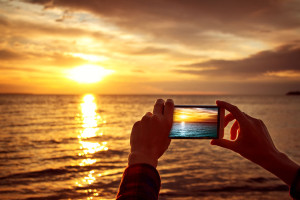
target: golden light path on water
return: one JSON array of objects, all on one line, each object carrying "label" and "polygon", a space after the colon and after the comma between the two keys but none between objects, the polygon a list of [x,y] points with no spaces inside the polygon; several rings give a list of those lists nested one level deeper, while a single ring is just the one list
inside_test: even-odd
[{"label": "golden light path on water", "polygon": [[[102,142],[92,141],[87,140],[94,137],[103,135],[103,133],[99,127],[99,125],[107,123],[97,112],[97,105],[95,102],[95,98],[93,94],[88,94],[82,97],[82,103],[80,104],[81,110],[81,115],[80,119],[82,124],[82,129],[79,133],[78,138],[80,146],[81,152],[77,155],[84,157],[79,164],[79,166],[86,166],[95,164],[97,161],[97,159],[92,158],[92,154],[102,151],[107,151],[108,149],[106,140]],[[97,177],[101,177],[103,175],[100,173],[96,173],[95,170],[90,170],[84,177],[76,181],[76,186],[83,187],[91,184],[95,182]],[[100,196],[96,189],[89,189],[85,191],[93,196],[91,196],[86,199],[93,199],[93,197]]]}]

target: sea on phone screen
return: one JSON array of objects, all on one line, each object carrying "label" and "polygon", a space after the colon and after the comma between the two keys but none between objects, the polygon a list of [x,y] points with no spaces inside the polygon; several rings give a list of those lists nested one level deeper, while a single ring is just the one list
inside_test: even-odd
[{"label": "sea on phone screen", "polygon": [[201,122],[197,123],[181,122],[174,122],[173,125],[170,135],[170,137],[192,137],[190,138],[197,137],[217,137],[217,129],[218,123],[214,122]]}]

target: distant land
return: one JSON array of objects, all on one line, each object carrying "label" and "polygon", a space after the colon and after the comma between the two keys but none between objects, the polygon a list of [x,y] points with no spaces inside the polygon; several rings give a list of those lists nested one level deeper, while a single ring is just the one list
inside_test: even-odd
[{"label": "distant land", "polygon": [[300,95],[300,91],[291,91],[287,93],[285,94],[287,95]]}]

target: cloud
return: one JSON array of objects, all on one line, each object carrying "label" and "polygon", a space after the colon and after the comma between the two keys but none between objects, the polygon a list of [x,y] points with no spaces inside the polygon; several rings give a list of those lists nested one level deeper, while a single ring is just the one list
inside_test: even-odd
[{"label": "cloud", "polygon": [[[25,37],[29,39],[33,39],[32,37],[35,36],[52,36],[50,37],[58,36],[78,38],[78,36],[89,36],[94,37],[109,38],[109,36],[104,33],[102,33],[99,31],[96,32],[90,31],[80,27],[61,26],[57,26],[57,24],[54,24],[42,23],[38,21],[33,22],[33,21],[24,20],[20,19],[10,19],[10,20],[0,16],[0,26],[2,30],[2,31],[1,35],[6,33],[6,35],[13,36],[21,36]],[[30,35],[31,37],[27,37]]]},{"label": "cloud", "polygon": [[[181,65],[179,69],[175,70],[176,72],[192,74],[198,75],[221,76],[234,76],[251,77],[264,74],[272,76],[276,72],[280,72],[284,71],[295,72],[300,71],[300,47],[299,42],[295,44],[287,44],[279,47],[273,50],[262,51],[243,59],[233,60],[227,60],[221,59],[215,60],[211,60],[204,62],[188,64],[189,65]],[[282,72],[281,75],[285,75]]]},{"label": "cloud", "polygon": [[0,50],[0,58],[1,62],[0,69],[2,71],[2,75],[6,74],[5,77],[14,77],[16,72],[20,73],[21,72],[27,75],[37,73],[43,75],[59,74],[61,69],[65,69],[86,64],[90,61],[81,58],[68,55],[61,53],[34,52],[28,51],[20,52],[16,53],[7,49],[2,49],[4,50]]},{"label": "cloud", "polygon": [[[158,27],[160,22],[174,22],[178,23],[183,22],[188,23],[202,23],[209,18],[210,22],[215,21],[213,25],[218,23],[239,24],[243,22],[262,23],[272,24],[277,26],[290,27],[297,26],[299,25],[299,21],[295,15],[298,11],[297,5],[299,5],[299,1],[289,1],[285,2],[278,0],[267,0],[263,1],[259,0],[246,1],[232,0],[228,0],[218,1],[218,3],[211,1],[206,1],[188,0],[184,1],[178,0],[168,0],[164,1],[156,0],[151,1],[143,0],[129,0],[125,1],[121,0],[111,1],[104,1],[92,0],[88,1],[80,0],[45,0],[41,1],[37,0],[27,0],[27,2],[35,3],[45,5],[51,5],[54,7],[62,7],[71,8],[75,10],[87,10],[104,17],[112,19],[116,21],[129,22],[129,21],[138,22],[144,22],[147,20],[151,24],[155,19]],[[271,21],[275,19],[279,19],[281,20]],[[144,24],[146,27],[148,24]]]},{"label": "cloud", "polygon": [[300,81],[277,81],[279,80],[268,81],[262,80],[253,82],[251,81],[237,81],[233,79],[232,81],[223,81],[220,79],[216,78],[212,79],[203,81],[199,80],[173,81],[167,82],[160,82],[150,83],[148,84],[155,88],[158,87],[162,89],[163,93],[176,94],[185,94],[183,93],[190,94],[265,94],[284,94],[290,91],[295,91],[299,90],[300,86]]},{"label": "cloud", "polygon": [[63,13],[63,14],[60,18],[56,19],[56,22],[63,22],[64,20],[72,18],[72,14],[67,10],[66,9]]},{"label": "cloud", "polygon": [[18,71],[27,72],[31,72],[44,73],[49,74],[49,69],[48,71],[40,69],[32,68],[23,67],[19,68],[21,67],[9,66],[11,67],[4,66],[0,66],[0,69],[3,71]]},{"label": "cloud", "polygon": [[14,52],[10,50],[5,49],[1,49],[3,50],[0,50],[0,60],[5,60],[18,59],[22,57],[19,53]]},{"label": "cloud", "polygon": [[[204,48],[209,48],[213,44],[222,44],[229,47],[235,36],[243,38],[260,37],[266,40],[277,36],[279,31],[295,29],[300,27],[299,12],[300,1],[294,0],[286,1],[274,0],[263,0],[241,1],[237,0],[209,1],[185,0],[187,1],[175,0],[167,0],[163,1],[157,0],[150,1],[142,0],[128,0],[104,1],[92,0],[88,1],[80,0],[48,0],[50,1],[27,0],[27,2],[44,5],[46,8],[50,4],[55,7],[77,11],[87,11],[95,14],[99,16],[103,19],[129,32],[141,34],[161,42],[170,42],[193,46],[201,45]],[[215,37],[215,34],[225,34],[225,37],[221,38]]]},{"label": "cloud", "polygon": [[132,54],[141,55],[149,55],[162,54],[172,52],[168,49],[164,48],[151,47],[147,47],[145,48],[144,48],[140,50],[133,52],[132,53]]}]

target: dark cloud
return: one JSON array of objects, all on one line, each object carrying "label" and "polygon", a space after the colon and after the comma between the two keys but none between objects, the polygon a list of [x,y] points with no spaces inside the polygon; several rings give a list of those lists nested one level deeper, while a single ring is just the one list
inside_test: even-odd
[{"label": "dark cloud", "polygon": [[47,66],[62,67],[72,67],[82,65],[87,63],[87,61],[79,57],[74,57],[70,55],[66,55],[59,53],[53,53],[51,54],[45,54],[41,56],[43,57],[42,64],[43,64]]},{"label": "dark cloud", "polygon": [[2,16],[2,18],[0,15],[0,26],[5,26],[9,25],[8,20]]},{"label": "dark cloud", "polygon": [[30,65],[33,66],[56,67],[54,68],[65,67],[72,67],[85,64],[87,63],[87,61],[79,57],[74,57],[74,56],[56,52],[52,53],[46,52],[33,52],[27,51],[29,52],[22,52],[16,53],[7,49],[3,49],[1,50],[0,51],[0,60],[5,61],[7,61],[5,67],[4,65],[0,66],[0,70],[7,70],[31,72],[43,72],[45,71],[39,69],[33,68],[24,67],[24,63],[30,62]]},{"label": "dark cloud", "polygon": [[300,81],[265,81],[263,80],[254,82],[250,81],[238,81],[234,80],[230,81],[224,81],[217,79],[212,79],[208,81],[194,80],[178,81],[162,82],[148,83],[152,86],[161,88],[164,91],[168,93],[174,94],[179,93],[196,93],[227,94],[285,94],[289,91],[298,91],[300,87]]},{"label": "dark cloud", "polygon": [[82,0],[51,0],[47,1],[27,0],[27,2],[42,4],[46,6],[59,7],[64,9],[83,10],[91,12],[131,32],[143,33],[154,37],[156,41],[172,42],[193,45],[201,45],[208,48],[213,43],[226,43],[227,37],[221,39],[214,36],[207,35],[207,31],[211,34],[220,33],[236,35],[243,37],[251,37],[260,35],[265,38],[272,38],[271,35],[276,35],[278,30],[289,30],[300,27],[300,21],[298,13],[300,12],[300,1],[294,0],[287,1],[275,0],[259,0],[245,1],[235,0],[211,1],[185,0],[187,1],[175,0],[155,0],[151,1],[143,0],[118,0],[114,1],[106,0],[99,1],[95,0],[86,1]]},{"label": "dark cloud", "polygon": [[195,22],[202,22],[207,19],[214,19],[214,21],[218,21],[228,23],[252,22],[260,21],[261,22],[270,22],[271,20],[278,19],[272,23],[282,26],[287,26],[291,27],[299,24],[299,20],[292,14],[297,14],[299,8],[295,5],[299,6],[299,2],[295,1],[266,0],[262,1],[261,0],[243,1],[236,0],[210,1],[186,0],[187,1],[175,0],[164,0],[166,1],[156,0],[151,1],[143,0],[126,0],[128,1],[118,0],[114,1],[106,0],[99,1],[95,0],[86,1],[82,0],[44,0],[40,1],[36,0],[27,0],[27,2],[36,3],[46,5],[50,4],[54,7],[67,7],[82,10],[88,10],[105,17],[110,18],[114,18],[124,22],[125,21],[134,20],[135,22],[139,21],[150,20],[150,24],[154,20],[160,20],[155,23],[164,22],[186,22],[192,19]]},{"label": "dark cloud", "polygon": [[62,22],[66,20],[67,19],[72,18],[72,14],[67,10],[66,9],[63,13],[63,14],[60,18],[56,19],[56,22]]},{"label": "dark cloud", "polygon": [[0,69],[3,71],[16,71],[31,72],[46,73],[50,74],[49,73],[49,71],[41,70],[42,69],[31,68],[21,67],[9,66],[11,67],[4,66],[0,66]]},{"label": "dark cloud", "polygon": [[0,60],[5,60],[18,59],[22,57],[20,54],[6,49],[2,49],[1,51],[0,49]]},{"label": "dark cloud", "polygon": [[0,27],[1,29],[0,36],[7,36],[14,40],[18,37],[22,37],[28,40],[30,39],[35,40],[34,36],[39,37],[42,35],[54,38],[59,36],[77,39],[84,36],[102,40],[103,41],[109,41],[114,39],[114,37],[108,33],[106,33],[99,31],[92,31],[85,28],[81,26],[76,27],[59,26],[52,24],[35,22],[25,21],[22,19],[8,19],[0,15]]},{"label": "dark cloud", "polygon": [[124,49],[122,49],[122,53],[133,56],[162,56],[169,57],[172,59],[176,58],[177,59],[183,59],[183,60],[195,58],[204,58],[204,56],[194,54],[190,52],[185,52],[176,50],[169,48],[164,48],[152,46],[149,46],[141,49],[135,50],[135,48],[131,48],[134,50],[129,50],[128,48]]},{"label": "dark cloud", "polygon": [[157,54],[168,53],[171,51],[168,49],[164,48],[150,47],[146,47],[146,48],[133,52],[130,54],[141,55],[152,55]]},{"label": "dark cloud", "polygon": [[[64,36],[75,37],[79,35],[84,36],[82,35],[93,36],[94,33],[96,37],[100,35],[100,32],[95,33],[79,28],[69,28],[71,27],[66,28],[57,26],[52,26],[48,24],[34,23],[26,21],[20,20],[14,20],[6,21],[3,17],[2,19],[0,18],[3,22],[3,24],[0,23],[0,24],[2,31],[8,31],[15,34],[16,35],[24,35],[28,37],[29,33],[32,36],[43,34],[55,36]],[[4,33],[0,33],[1,35]]]},{"label": "dark cloud", "polygon": [[238,76],[249,77],[258,75],[263,74],[269,72],[276,72],[289,70],[294,71],[300,70],[300,44],[288,44],[279,47],[273,50],[262,51],[249,57],[243,59],[235,60],[210,60],[205,62],[189,64],[190,65],[181,65],[180,69],[176,70],[177,72],[193,74],[224,76],[224,75],[233,76]]}]

